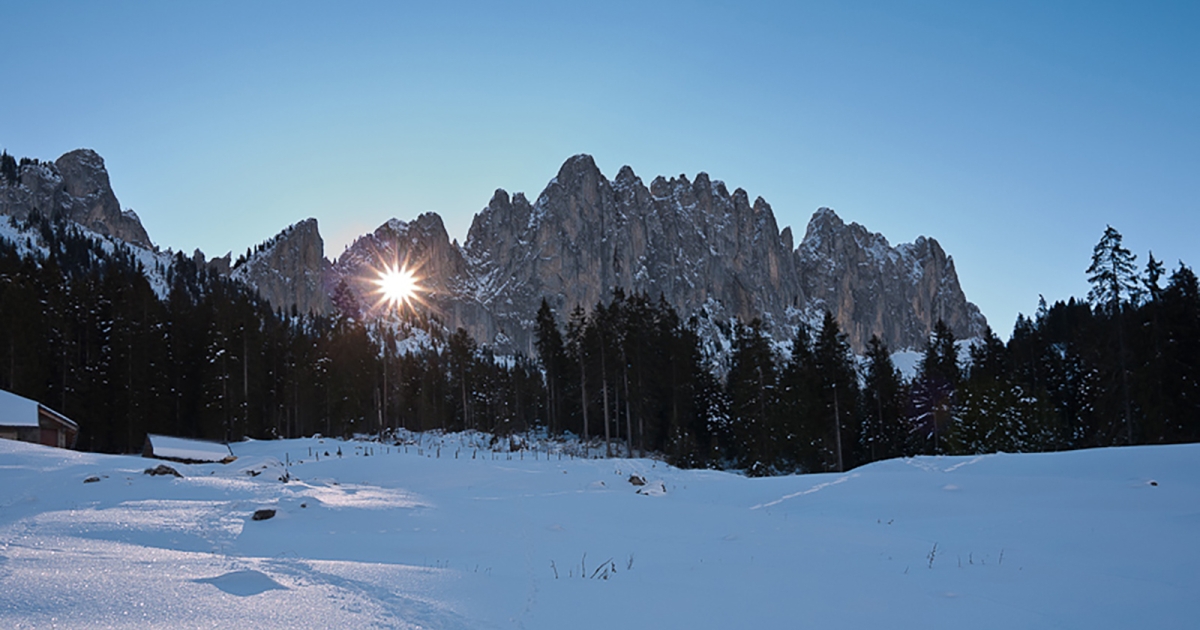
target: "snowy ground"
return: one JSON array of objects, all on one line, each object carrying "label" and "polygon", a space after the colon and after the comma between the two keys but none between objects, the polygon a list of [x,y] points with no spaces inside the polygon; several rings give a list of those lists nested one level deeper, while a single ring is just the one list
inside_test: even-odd
[{"label": "snowy ground", "polygon": [[[235,444],[232,465],[177,465],[184,478],[143,475],[151,459],[75,453],[0,439],[0,627],[221,627],[640,628],[1192,628],[1200,617],[1200,445],[1145,447],[1048,454],[892,460],[841,474],[750,479],[727,473],[677,470],[649,460],[575,460],[477,452],[452,435],[441,445],[402,448],[315,439]],[[274,519],[255,521],[250,516],[261,507],[278,510]],[[632,473],[648,480],[640,489],[627,481]]]}]

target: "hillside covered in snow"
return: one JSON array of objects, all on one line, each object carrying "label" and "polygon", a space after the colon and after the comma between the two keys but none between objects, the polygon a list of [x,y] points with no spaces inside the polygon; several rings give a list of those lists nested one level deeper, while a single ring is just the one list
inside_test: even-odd
[{"label": "hillside covered in snow", "polygon": [[[143,474],[161,462],[136,457],[86,454],[0,440],[0,625],[7,627],[178,627],[618,628],[637,627],[740,628],[1192,628],[1200,616],[1200,546],[1194,533],[1200,518],[1200,448],[1195,445],[1113,448],[1049,454],[923,457],[878,462],[847,473],[752,479],[724,472],[679,470],[650,459],[576,460],[553,444],[499,453],[487,449],[487,435],[425,435],[398,446],[317,438],[232,444],[237,460],[229,465],[174,465],[183,476]],[[254,520],[259,510],[274,510],[273,518]]]}]

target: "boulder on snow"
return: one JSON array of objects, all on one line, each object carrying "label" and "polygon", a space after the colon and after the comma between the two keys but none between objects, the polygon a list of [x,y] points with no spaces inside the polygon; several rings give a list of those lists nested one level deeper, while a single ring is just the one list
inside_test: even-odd
[{"label": "boulder on snow", "polygon": [[274,517],[277,511],[273,509],[259,509],[254,512],[252,516],[252,520],[256,521],[267,520]]},{"label": "boulder on snow", "polygon": [[637,486],[646,486],[646,479],[636,474],[631,474],[628,480],[632,485]]},{"label": "boulder on snow", "polygon": [[83,483],[93,483],[98,482],[100,481],[100,477],[96,476],[90,476],[85,479],[84,479]]},{"label": "boulder on snow", "polygon": [[144,473],[152,476],[167,475],[171,475],[182,478],[183,475],[173,468],[164,464],[161,464],[156,467],[145,469]]},{"label": "boulder on snow", "polygon": [[662,496],[666,494],[665,482],[660,481],[656,481],[637,490],[637,494],[648,496]]}]

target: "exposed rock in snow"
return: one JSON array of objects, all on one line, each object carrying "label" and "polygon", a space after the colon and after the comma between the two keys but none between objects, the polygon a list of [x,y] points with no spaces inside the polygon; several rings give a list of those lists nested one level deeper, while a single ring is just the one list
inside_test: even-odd
[{"label": "exposed rock in snow", "polygon": [[65,154],[52,163],[46,162],[24,161],[19,170],[19,184],[11,184],[0,178],[0,214],[23,218],[36,209],[48,217],[61,212],[69,219],[98,234],[111,236],[151,250],[153,246],[137,215],[131,210],[123,211],[111,187],[103,159],[91,149],[79,149]]},{"label": "exposed rock in snow", "polygon": [[163,476],[170,475],[179,478],[184,476],[172,467],[164,464],[161,464],[153,468],[148,468],[144,470],[144,474],[155,476]]}]

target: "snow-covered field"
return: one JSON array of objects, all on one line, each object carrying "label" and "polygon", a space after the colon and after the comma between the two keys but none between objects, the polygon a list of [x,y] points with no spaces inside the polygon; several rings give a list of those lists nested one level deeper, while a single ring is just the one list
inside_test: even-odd
[{"label": "snow-covered field", "polygon": [[[1049,454],[885,461],[843,474],[750,479],[727,473],[676,470],[650,460],[577,460],[475,452],[453,435],[419,449],[314,439],[233,444],[238,461],[227,465],[175,465],[184,477],[145,475],[152,459],[77,453],[0,439],[0,627],[126,627],[733,628],[1195,628],[1200,620],[1200,445],[1124,448]],[[262,507],[276,509],[274,519],[251,520]],[[630,484],[631,473],[646,478],[645,487]]]}]

